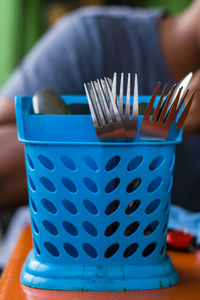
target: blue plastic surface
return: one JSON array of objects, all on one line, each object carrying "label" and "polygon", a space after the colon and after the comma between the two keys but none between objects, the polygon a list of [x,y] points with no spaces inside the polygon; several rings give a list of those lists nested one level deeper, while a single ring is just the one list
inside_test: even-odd
[{"label": "blue plastic surface", "polygon": [[[69,290],[123,290],[150,289],[166,287],[177,283],[178,277],[170,260],[165,254],[166,242],[175,156],[176,143],[181,141],[181,133],[175,141],[157,142],[140,142],[138,135],[134,142],[103,143],[98,141],[90,115],[64,115],[60,116],[52,115],[32,115],[31,97],[16,98],[16,115],[19,140],[25,143],[25,156],[34,248],[27,260],[21,274],[21,282],[27,285],[39,288]],[[63,96],[67,104],[74,103],[86,103],[86,98],[82,96]],[[148,101],[150,97],[140,97],[140,101]]]}]

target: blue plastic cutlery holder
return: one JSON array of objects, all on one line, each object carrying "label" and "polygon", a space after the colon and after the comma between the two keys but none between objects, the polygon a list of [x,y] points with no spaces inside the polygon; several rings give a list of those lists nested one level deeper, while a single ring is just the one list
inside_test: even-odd
[{"label": "blue plastic cutlery holder", "polygon": [[[178,277],[169,257],[165,254],[166,246],[166,241],[175,156],[176,143],[181,141],[181,135],[174,142],[141,142],[138,137],[132,142],[105,143],[98,141],[90,115],[33,115],[32,110],[32,97],[16,97],[16,115],[19,140],[25,144],[25,156],[33,241],[33,249],[26,260],[21,275],[21,281],[26,285],[39,288],[63,290],[130,290],[159,288],[173,285],[178,282]],[[67,104],[80,103],[86,103],[85,96],[62,96]],[[140,101],[148,101],[150,97],[140,97]]]}]

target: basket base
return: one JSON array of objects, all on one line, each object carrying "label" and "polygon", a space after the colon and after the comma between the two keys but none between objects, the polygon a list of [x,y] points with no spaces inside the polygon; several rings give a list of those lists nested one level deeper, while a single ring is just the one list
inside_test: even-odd
[{"label": "basket base", "polygon": [[161,263],[157,264],[139,265],[118,265],[114,266],[102,265],[94,266],[78,265],[42,264],[36,259],[32,250],[29,254],[23,267],[21,274],[21,282],[25,285],[36,288],[55,290],[70,290],[75,291],[79,290],[92,291],[106,291],[139,290],[156,289],[165,288],[177,284],[179,280],[177,273],[169,257],[166,255]]}]

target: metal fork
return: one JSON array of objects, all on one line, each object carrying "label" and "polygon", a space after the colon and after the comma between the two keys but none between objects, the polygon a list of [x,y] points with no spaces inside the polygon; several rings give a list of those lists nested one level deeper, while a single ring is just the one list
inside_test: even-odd
[{"label": "metal fork", "polygon": [[[173,104],[174,99],[175,99],[177,94],[180,87],[182,87],[182,90],[179,101],[180,102],[182,97],[187,89],[188,86],[193,76],[193,73],[191,72],[189,73],[177,84],[176,89],[175,89],[170,101],[169,106],[168,104],[168,109],[166,113],[166,117],[168,114],[170,109],[172,104]],[[158,119],[164,106],[165,102],[167,98],[167,96],[165,100],[162,104],[159,112]]]},{"label": "metal fork", "polygon": [[[104,82],[106,86],[102,86],[102,82],[98,80],[90,83],[84,84],[84,86],[92,118],[98,138],[103,139],[118,138],[125,137],[125,130],[116,105],[107,79],[105,78]],[[105,93],[105,89],[109,96],[109,103]],[[112,114],[110,109],[110,105],[112,109]]]},{"label": "metal fork", "polygon": [[173,103],[170,108],[170,109],[168,114],[166,118],[166,113],[168,109],[171,99],[172,95],[173,95],[176,88],[176,85],[173,86],[168,95],[165,102],[164,106],[163,106],[161,114],[159,115],[160,108],[167,88],[167,84],[165,84],[158,103],[153,114],[151,119],[151,114],[156,97],[158,93],[159,88],[161,84],[159,81],[154,91],[150,101],[145,112],[140,129],[140,138],[144,140],[148,140],[161,141],[165,140],[168,136],[170,128],[173,122],[174,122],[178,131],[179,132],[186,118],[193,100],[194,92],[190,97],[187,104],[183,110],[177,121],[175,121],[176,118],[187,95],[189,90],[187,90],[182,99],[179,105],[178,104],[181,95],[182,87],[178,90],[177,95]]},{"label": "metal fork", "polygon": [[[188,100],[183,110],[178,119],[179,120],[174,120],[172,124],[171,131],[170,129],[169,137],[175,139],[183,126],[188,114],[193,101],[195,92],[193,91]],[[177,116],[185,100],[187,95],[188,95],[189,89],[188,89],[183,96],[183,97],[178,105],[177,109],[176,110],[176,116]]]},{"label": "metal fork", "polygon": [[126,137],[131,138],[131,139],[135,138],[137,134],[138,118],[138,83],[137,74],[135,74],[134,87],[134,95],[133,99],[132,110],[131,107],[130,99],[131,89],[131,75],[132,74],[128,73],[127,86],[126,96],[125,109],[125,113],[124,115],[123,108],[124,84],[124,73],[121,73],[120,84],[119,100],[118,101],[117,94],[117,73],[114,73],[112,84],[112,93],[119,111],[120,116],[123,121],[123,124],[125,128],[126,132]]}]

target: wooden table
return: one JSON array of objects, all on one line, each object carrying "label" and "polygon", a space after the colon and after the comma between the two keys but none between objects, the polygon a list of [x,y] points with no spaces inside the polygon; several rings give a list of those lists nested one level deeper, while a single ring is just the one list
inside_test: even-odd
[{"label": "wooden table", "polygon": [[21,285],[19,279],[21,268],[32,245],[31,229],[28,225],[23,231],[17,243],[9,262],[2,275],[0,282],[0,300],[38,300],[42,299],[49,300],[113,300],[129,300],[134,299],[141,300],[145,299],[152,300],[160,299],[165,300],[200,300],[200,249],[195,253],[168,252],[180,276],[180,283],[176,286],[164,289],[144,291],[110,292],[93,292],[79,291],[81,292],[73,291],[55,291],[43,290],[26,287]]}]

